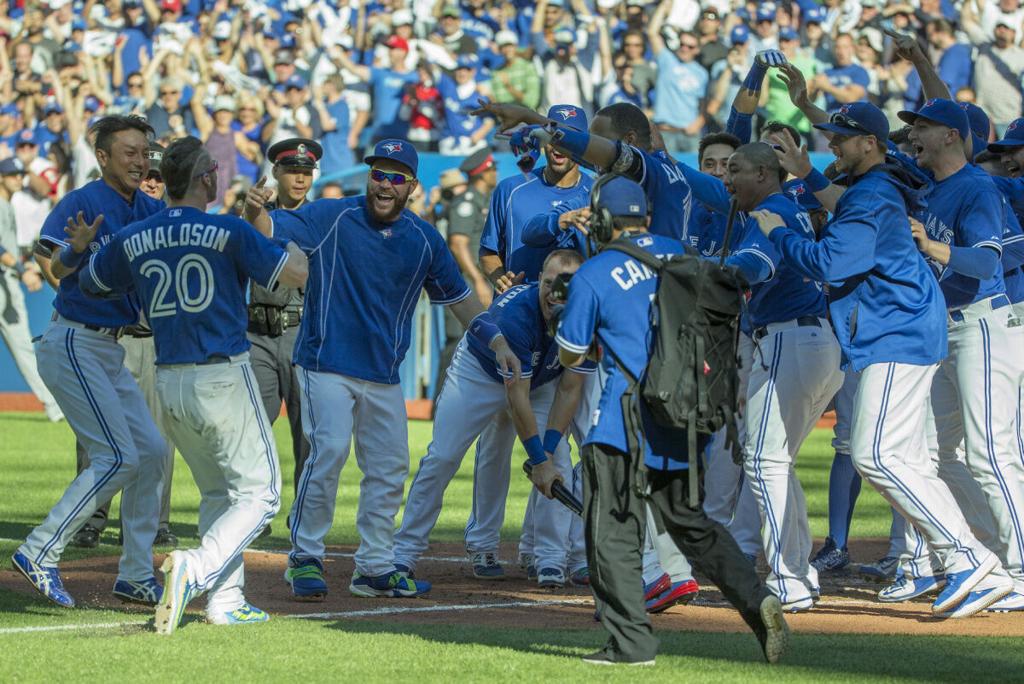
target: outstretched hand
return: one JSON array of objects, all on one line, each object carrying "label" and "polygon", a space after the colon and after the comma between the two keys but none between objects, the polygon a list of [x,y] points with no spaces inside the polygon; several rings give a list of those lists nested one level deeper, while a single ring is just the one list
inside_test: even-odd
[{"label": "outstretched hand", "polygon": [[901,58],[912,62],[917,58],[924,55],[916,38],[911,35],[899,32],[889,28],[884,28],[883,31],[886,35],[893,39],[896,55]]},{"label": "outstretched hand", "polygon": [[806,80],[802,72],[794,65],[788,62],[779,67],[779,76],[787,88],[789,97],[792,103],[798,107],[802,106],[809,103],[809,98],[807,84]]},{"label": "outstretched hand", "polygon": [[760,65],[766,68],[775,67],[781,67],[788,64],[787,58],[780,50],[772,49],[767,49],[757,53],[754,60]]},{"label": "outstretched hand", "polygon": [[798,145],[794,142],[789,134],[785,132],[778,132],[768,136],[768,142],[772,145],[781,166],[789,173],[798,178],[804,178],[811,172],[812,168],[806,144]]},{"label": "outstretched hand", "polygon": [[266,204],[271,198],[273,194],[273,190],[265,187],[267,180],[267,176],[262,176],[256,184],[251,187],[246,193],[243,213],[246,220],[251,221],[257,217]]},{"label": "outstretched hand", "polygon": [[104,220],[103,214],[99,214],[92,223],[87,223],[84,219],[83,212],[79,211],[75,218],[68,217],[65,229],[65,233],[69,236],[68,243],[72,250],[77,254],[81,254],[88,250],[89,245],[93,240],[97,232],[98,228]]},{"label": "outstretched hand", "polygon": [[543,125],[547,120],[536,112],[523,106],[513,104],[489,102],[481,98],[478,102],[478,107],[469,113],[475,116],[482,116],[487,115],[492,116],[497,120],[500,132],[507,133],[520,124],[536,124]]}]

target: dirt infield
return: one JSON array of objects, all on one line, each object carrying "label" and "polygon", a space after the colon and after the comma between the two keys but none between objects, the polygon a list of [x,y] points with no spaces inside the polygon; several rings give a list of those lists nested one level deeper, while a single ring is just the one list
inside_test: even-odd
[{"label": "dirt infield", "polygon": [[[507,577],[502,581],[475,580],[458,544],[436,544],[417,568],[417,575],[433,582],[434,588],[427,599],[368,599],[351,596],[346,587],[353,569],[352,548],[331,548],[325,566],[331,595],[322,603],[304,603],[291,600],[290,590],[282,578],[287,558],[283,552],[254,551],[246,553],[247,599],[274,615],[312,618],[382,620],[394,623],[499,626],[511,625],[540,629],[597,629],[590,592],[585,588],[568,588],[558,591],[539,590],[514,563],[506,565]],[[822,599],[812,611],[787,618],[795,631],[813,633],[851,633],[1004,636],[1024,636],[1024,613],[984,614],[965,620],[941,620],[931,617],[930,602],[924,599],[896,605],[878,603],[874,595],[881,586],[861,579],[853,571],[822,576]],[[658,630],[745,631],[746,627],[715,588],[702,582],[701,595],[690,605],[678,606],[652,618]],[[62,572],[67,588],[81,605],[99,608],[122,608],[108,592],[116,572],[116,557],[102,557],[62,564]],[[852,550],[854,558],[875,559],[885,552],[885,540],[856,542]],[[33,594],[24,580],[11,569],[0,570],[0,589]],[[502,548],[503,559],[515,558],[514,544]],[[146,613],[145,608],[127,607],[130,613]],[[192,606],[198,612],[201,600]]]}]

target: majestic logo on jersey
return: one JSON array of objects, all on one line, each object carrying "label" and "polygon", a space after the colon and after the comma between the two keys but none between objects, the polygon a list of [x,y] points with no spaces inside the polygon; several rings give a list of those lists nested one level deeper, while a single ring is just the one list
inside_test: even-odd
[{"label": "majestic logo on jersey", "polygon": [[393,233],[391,228],[385,228],[380,231],[381,236],[385,239],[388,239],[392,237]]},{"label": "majestic logo on jersey", "polygon": [[[637,240],[636,244],[640,247],[645,247],[649,246],[653,244],[653,239],[650,237],[644,237]],[[638,211],[639,209],[638,207],[634,210]]]},{"label": "majestic logo on jersey", "polygon": [[389,155],[394,154],[402,151],[402,147],[401,143],[397,142],[387,143],[381,146]]},{"label": "majestic logo on jersey", "polygon": [[181,215],[182,211],[179,207],[174,209],[170,210],[169,215],[170,218],[178,217]]},{"label": "majestic logo on jersey", "polygon": [[577,110],[569,108],[563,108],[561,109],[555,110],[555,113],[562,117],[566,121],[575,117],[578,116]]}]

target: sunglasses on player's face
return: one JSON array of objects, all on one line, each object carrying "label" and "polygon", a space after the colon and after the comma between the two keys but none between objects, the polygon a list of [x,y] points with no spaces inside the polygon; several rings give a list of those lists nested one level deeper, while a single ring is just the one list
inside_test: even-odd
[{"label": "sunglasses on player's face", "polygon": [[388,181],[391,185],[396,186],[404,185],[408,182],[415,180],[415,176],[399,172],[389,172],[378,169],[371,169],[370,176],[373,181],[378,183]]}]

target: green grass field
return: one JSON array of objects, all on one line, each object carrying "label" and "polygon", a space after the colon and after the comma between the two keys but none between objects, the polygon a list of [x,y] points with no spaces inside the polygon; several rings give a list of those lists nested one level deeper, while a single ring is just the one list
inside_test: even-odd
[{"label": "green grass field", "polygon": [[[419,625],[378,620],[293,620],[277,618],[265,625],[232,629],[213,627],[194,620],[170,639],[148,632],[145,615],[93,609],[61,610],[29,595],[0,590],[0,681],[142,681],[231,681],[235,677],[258,681],[319,678],[374,682],[406,681],[595,680],[675,681],[682,677],[697,681],[1020,681],[1024,675],[1024,652],[1019,639],[796,634],[783,665],[770,669],[761,663],[756,643],[750,635],[661,631],[662,648],[657,667],[645,670],[593,669],[575,658],[600,646],[604,635],[591,629],[546,631],[470,626]],[[5,567],[18,542],[44,515],[74,473],[74,442],[67,425],[52,425],[36,414],[0,414],[0,478],[4,494],[0,501],[0,554]],[[813,533],[821,537],[826,533],[827,481],[831,459],[830,432],[817,431],[805,446],[797,466],[806,491]],[[460,542],[471,495],[472,461],[468,459],[448,491],[434,540]],[[174,475],[172,527],[186,546],[194,543],[198,496],[187,468],[179,459]],[[331,544],[357,544],[353,514],[359,474],[352,460],[343,474]],[[886,537],[890,518],[886,504],[866,488],[858,503],[852,536]],[[516,540],[529,485],[525,478],[514,476],[503,537]],[[287,548],[284,519],[291,502],[291,461],[285,456],[282,512],[274,524],[274,536],[259,543],[262,548]],[[410,445],[414,465],[425,451],[432,426],[410,422]],[[100,548],[90,551],[68,549],[65,560],[120,552],[108,530]],[[284,420],[274,427],[279,445],[289,454]],[[61,630],[54,628],[129,623],[125,626]],[[521,451],[513,457],[516,463],[526,457]]]}]

